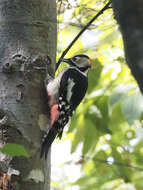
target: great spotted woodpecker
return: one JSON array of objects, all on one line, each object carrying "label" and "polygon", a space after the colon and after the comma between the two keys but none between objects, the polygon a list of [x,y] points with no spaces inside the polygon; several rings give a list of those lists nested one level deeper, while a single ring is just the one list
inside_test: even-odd
[{"label": "great spotted woodpecker", "polygon": [[88,71],[90,70],[91,66],[91,62],[90,58],[86,55],[77,55],[73,57],[68,59],[63,59],[63,63],[64,62],[68,63],[71,66],[67,68],[60,72],[58,76],[48,84],[46,88],[48,96],[50,109],[50,128],[47,134],[44,136],[41,149],[41,158],[44,154],[46,159],[48,152],[48,151],[55,138],[58,137],[61,139],[64,127],[72,116],[75,110],[82,100],[87,90],[88,84]]}]

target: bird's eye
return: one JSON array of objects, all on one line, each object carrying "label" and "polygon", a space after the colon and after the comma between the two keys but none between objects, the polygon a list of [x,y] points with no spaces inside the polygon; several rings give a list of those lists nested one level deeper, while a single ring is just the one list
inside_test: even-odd
[{"label": "bird's eye", "polygon": [[72,59],[74,62],[78,60],[78,58],[77,57],[73,57]]}]

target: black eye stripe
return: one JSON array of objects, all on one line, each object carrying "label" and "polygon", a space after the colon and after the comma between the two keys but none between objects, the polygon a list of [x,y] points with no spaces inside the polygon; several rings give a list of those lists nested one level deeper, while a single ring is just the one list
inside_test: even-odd
[{"label": "black eye stripe", "polygon": [[72,60],[74,62],[78,60],[78,58],[77,57],[73,57]]},{"label": "black eye stripe", "polygon": [[90,68],[90,66],[85,66],[87,67],[78,67],[79,70],[83,72],[84,72]]}]

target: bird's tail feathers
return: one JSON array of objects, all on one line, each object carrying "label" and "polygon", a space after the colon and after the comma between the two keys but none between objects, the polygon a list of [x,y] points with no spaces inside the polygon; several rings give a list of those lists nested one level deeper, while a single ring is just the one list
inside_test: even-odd
[{"label": "bird's tail feathers", "polygon": [[41,148],[41,152],[40,157],[42,158],[44,154],[46,160],[47,156],[47,155],[50,148],[52,144],[58,133],[58,125],[56,124],[55,123],[53,127],[52,125],[52,127],[49,131],[47,135],[43,141]]}]

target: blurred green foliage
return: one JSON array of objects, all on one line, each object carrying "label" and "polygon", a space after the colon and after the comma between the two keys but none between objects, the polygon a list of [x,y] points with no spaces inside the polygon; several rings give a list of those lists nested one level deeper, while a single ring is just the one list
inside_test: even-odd
[{"label": "blurred green foliage", "polygon": [[[80,190],[112,190],[125,190],[129,189],[136,190],[143,190],[143,185],[142,181],[143,173],[143,168],[142,164],[143,156],[143,142],[142,138],[143,134],[142,124],[143,108],[143,98],[137,85],[137,84],[125,62],[122,38],[119,29],[119,27],[114,19],[112,7],[104,12],[90,27],[68,52],[67,58],[79,53],[84,53],[88,55],[92,58],[93,64],[92,70],[89,74],[89,87],[86,96],[73,117],[68,133],[73,133],[75,135],[71,135],[72,145],[71,152],[74,152],[77,148],[79,144],[82,144],[82,160],[81,164],[82,176],[72,185],[78,185]],[[58,37],[58,58],[63,51],[85,24],[104,6],[107,1],[101,0],[94,0],[64,1],[57,1],[58,9],[59,26]],[[62,65],[59,69],[62,69]]]}]

